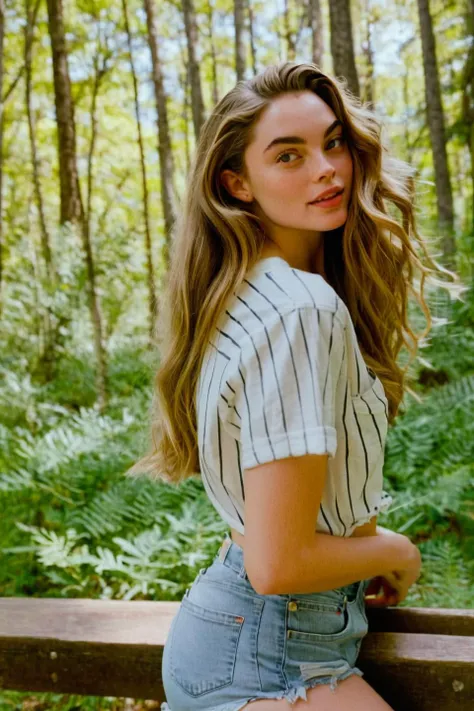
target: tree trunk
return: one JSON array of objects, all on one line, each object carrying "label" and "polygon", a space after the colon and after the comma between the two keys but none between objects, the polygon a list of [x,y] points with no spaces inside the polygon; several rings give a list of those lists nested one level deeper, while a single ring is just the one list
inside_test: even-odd
[{"label": "tree trunk", "polygon": [[63,18],[62,0],[47,0],[49,33],[51,41],[57,126],[58,126],[58,147],[60,174],[61,205],[60,220],[61,224],[68,222],[79,225],[84,253],[87,276],[87,298],[93,326],[95,351],[97,364],[96,375],[96,383],[99,406],[102,411],[107,406],[106,355],[103,341],[102,318],[99,300],[97,293],[93,252],[81,197],[76,158],[76,141],[73,104],[68,67]]},{"label": "tree trunk", "polygon": [[166,94],[165,94],[161,62],[159,57],[157,31],[156,31],[153,0],[144,0],[147,22],[148,38],[152,62],[152,74],[157,112],[158,148],[160,168],[161,196],[165,227],[165,238],[163,252],[164,269],[168,270],[171,234],[175,220],[175,211],[173,203],[173,182],[174,170],[169,131]]},{"label": "tree trunk", "polygon": [[41,259],[42,245],[38,248],[36,236],[35,232],[32,227],[31,212],[31,205],[36,200],[34,184],[30,191],[28,198],[25,229],[26,227],[26,233],[30,235],[29,246],[29,260],[33,270],[32,286],[33,300],[34,326],[36,334],[36,341],[38,345],[35,359],[30,357],[30,372],[35,372],[35,366],[31,367],[31,363],[38,364],[39,368],[43,371],[43,364],[44,354],[47,347],[46,342],[50,328],[49,316],[48,311],[45,312],[42,307],[42,292],[43,270],[40,263]]},{"label": "tree trunk", "polygon": [[26,77],[25,84],[26,107],[32,158],[33,177],[35,200],[38,212],[41,240],[41,250],[48,278],[52,282],[56,282],[56,277],[50,243],[50,239],[46,224],[43,200],[39,174],[39,162],[37,153],[35,120],[33,115],[32,106],[32,49],[37,16],[41,0],[37,0],[33,9],[31,11],[31,0],[26,0],[25,48],[24,52]]},{"label": "tree trunk", "polygon": [[191,89],[191,98],[192,114],[196,141],[200,134],[201,128],[204,122],[204,106],[202,97],[201,84],[199,69],[199,65],[196,58],[196,51],[198,42],[197,29],[194,8],[192,0],[183,0],[182,4],[187,41],[188,53],[189,77]]},{"label": "tree trunk", "polygon": [[211,0],[207,0],[207,7],[206,5],[209,29],[208,34],[211,57],[212,75],[212,90],[213,104],[216,105],[219,99],[218,80],[217,73],[217,63],[214,39],[213,18],[213,8]]},{"label": "tree trunk", "polygon": [[320,0],[309,0],[309,25],[311,29],[312,53],[312,62],[315,63],[322,71],[323,63],[324,42],[323,31],[322,16]]},{"label": "tree trunk", "polygon": [[181,85],[184,99],[183,100],[182,116],[183,124],[184,142],[186,165],[185,173],[188,173],[191,167],[191,149],[190,142],[189,119],[190,100],[189,95],[190,91],[189,80],[189,71],[185,52],[181,52],[181,60],[183,68],[183,72],[180,74],[181,80]]},{"label": "tree trunk", "polygon": [[462,92],[462,117],[465,128],[465,137],[470,156],[471,168],[471,186],[472,192],[471,215],[467,218],[470,223],[470,228],[474,233],[474,44],[472,40],[474,33],[474,0],[471,0],[470,6],[466,13],[466,24],[471,41],[463,71]]},{"label": "tree trunk", "polygon": [[331,45],[331,51],[333,63],[334,73],[337,77],[343,77],[347,82],[347,87],[355,96],[360,97],[360,92],[359,81],[355,63],[354,46],[353,42],[352,25],[349,0],[330,0],[329,6]]},{"label": "tree trunk", "polygon": [[[46,271],[46,280],[42,280],[49,296],[53,295],[58,284],[58,276],[53,261],[49,235],[46,223],[39,171],[39,164],[36,140],[36,129],[32,106],[32,52],[37,16],[41,0],[36,0],[35,5],[31,10],[31,0],[26,0],[25,5],[26,24],[25,29],[24,59],[25,65],[25,102],[29,133],[32,165],[34,194],[39,220],[41,252]],[[44,344],[39,361],[39,368],[46,382],[54,380],[56,356],[56,334],[53,327],[54,317],[54,309],[47,303],[44,315]]]},{"label": "tree trunk", "polygon": [[76,140],[73,108],[64,31],[62,0],[47,0],[49,35],[50,33],[53,65],[56,117],[58,134],[58,151],[60,186],[60,224],[81,222],[82,214],[79,183],[76,160]]},{"label": "tree trunk", "polygon": [[425,86],[425,94],[427,117],[430,134],[434,167],[439,228],[442,236],[442,250],[445,263],[448,268],[455,266],[454,261],[455,254],[453,202],[445,138],[444,118],[442,105],[436,56],[435,40],[429,6],[429,0],[417,0],[421,35]]},{"label": "tree trunk", "polygon": [[405,160],[409,163],[411,158],[410,145],[410,135],[409,108],[410,104],[409,91],[409,71],[406,67],[403,76],[403,112],[405,115],[405,119],[403,122],[403,128],[405,152]]},{"label": "tree trunk", "polygon": [[5,17],[4,0],[0,0],[0,317],[2,314],[2,307],[3,301],[2,297],[3,283],[3,253],[4,249],[3,244],[3,202],[2,198],[3,192],[3,135],[4,131],[3,110],[4,106],[3,99],[3,77],[4,71],[3,67],[4,55],[4,21]]},{"label": "tree trunk", "polygon": [[137,128],[137,136],[140,159],[143,200],[143,213],[145,232],[145,251],[147,267],[147,275],[149,318],[149,348],[153,346],[154,327],[156,311],[156,298],[155,281],[152,250],[152,244],[149,211],[148,188],[144,146],[142,132],[138,85],[133,54],[132,41],[130,30],[128,14],[127,0],[122,0],[122,6],[127,38],[128,52],[134,91],[134,103]]},{"label": "tree trunk", "polygon": [[283,20],[285,31],[285,35],[287,51],[287,57],[288,61],[295,61],[296,53],[296,49],[295,40],[293,36],[291,25],[290,11],[289,4],[289,0],[284,0],[284,7]]},{"label": "tree trunk", "polygon": [[248,23],[248,27],[250,44],[252,65],[252,70],[254,77],[257,73],[257,67],[256,48],[254,38],[254,22],[253,11],[251,3],[251,0],[247,0]]},{"label": "tree trunk", "polygon": [[371,9],[369,0],[365,0],[366,29],[367,29],[366,39],[362,44],[362,49],[366,62],[366,68],[364,82],[364,91],[363,98],[364,102],[368,103],[371,108],[374,108],[374,58],[372,38],[374,25],[376,26],[380,20],[380,16],[377,9]]},{"label": "tree trunk", "polygon": [[234,21],[235,43],[235,57],[236,75],[237,81],[241,81],[245,79],[246,59],[246,55],[244,39],[244,0],[234,0]]},{"label": "tree trunk", "polygon": [[410,106],[409,91],[409,80],[410,74],[409,63],[404,56],[404,51],[409,48],[416,38],[412,35],[400,45],[398,51],[399,57],[402,62],[404,67],[403,80],[403,99],[402,116],[404,116],[403,124],[404,144],[404,157],[407,162],[411,162],[412,158],[412,147],[410,144],[410,117],[409,110]]}]

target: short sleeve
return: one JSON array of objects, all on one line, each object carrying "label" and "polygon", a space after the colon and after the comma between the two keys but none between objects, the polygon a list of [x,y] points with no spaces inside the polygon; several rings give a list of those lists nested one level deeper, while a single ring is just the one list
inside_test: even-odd
[{"label": "short sleeve", "polygon": [[329,309],[303,306],[284,313],[276,314],[257,331],[246,336],[240,344],[240,350],[230,362],[219,397],[219,414],[225,430],[241,443],[241,466],[246,469],[278,459],[307,454],[325,454],[334,457],[337,446],[335,422],[336,388],[344,356],[344,326],[337,315]]}]

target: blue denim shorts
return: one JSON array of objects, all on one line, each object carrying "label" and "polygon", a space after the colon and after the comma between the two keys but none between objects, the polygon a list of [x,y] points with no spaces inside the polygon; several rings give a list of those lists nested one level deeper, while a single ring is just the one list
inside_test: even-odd
[{"label": "blue denim shorts", "polygon": [[368,631],[364,594],[370,580],[364,580],[324,592],[301,594],[258,594],[251,585],[244,567],[243,550],[227,535],[210,566],[201,569],[191,586],[184,594],[177,613],[171,623],[162,658],[162,681],[167,701],[161,704],[161,711],[238,711],[250,701],[266,698],[273,699],[286,698],[292,705],[299,698],[307,699],[306,690],[320,684],[330,684],[333,690],[339,682],[354,674],[362,676],[363,672],[355,666],[362,640]]}]

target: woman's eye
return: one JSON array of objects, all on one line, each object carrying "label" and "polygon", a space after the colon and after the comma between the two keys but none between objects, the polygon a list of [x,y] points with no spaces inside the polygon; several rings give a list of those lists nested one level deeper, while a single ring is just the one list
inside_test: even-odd
[{"label": "woman's eye", "polygon": [[276,162],[278,162],[289,163],[286,161],[281,161],[281,158],[284,156],[288,156],[295,155],[294,153],[284,152],[279,155]]},{"label": "woman's eye", "polygon": [[[291,163],[293,161],[281,161],[282,157],[286,156],[290,156],[292,155],[298,157],[298,154],[287,152],[285,152],[280,154],[277,158],[276,163],[281,162],[285,164]],[[329,150],[330,145],[336,141],[340,141],[341,143],[340,145],[344,144],[345,140],[344,136],[340,135],[331,140],[328,144],[327,147]]]},{"label": "woman's eye", "polygon": [[341,141],[341,146],[344,142],[344,140],[345,140],[343,135],[341,135],[336,137],[329,142],[328,146],[335,141]]}]

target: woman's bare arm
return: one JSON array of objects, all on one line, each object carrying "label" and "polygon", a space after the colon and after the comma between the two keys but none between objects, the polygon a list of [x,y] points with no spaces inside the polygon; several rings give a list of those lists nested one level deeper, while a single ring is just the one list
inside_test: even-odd
[{"label": "woman's bare arm", "polygon": [[347,537],[332,536],[322,533],[316,533],[312,543],[304,547],[290,560],[275,572],[263,594],[281,594],[319,592],[330,590],[364,579],[387,575],[396,567],[403,566],[411,560],[413,546],[405,536],[393,532],[379,533],[374,535]]},{"label": "woman's bare arm", "polygon": [[327,455],[311,455],[272,461],[249,470],[244,470],[245,504],[245,530],[244,563],[250,581],[257,592],[264,594],[277,594],[319,592],[388,573],[413,555],[412,545],[407,537],[393,532],[378,536],[375,517],[351,537],[334,536],[314,531],[327,472]]}]

